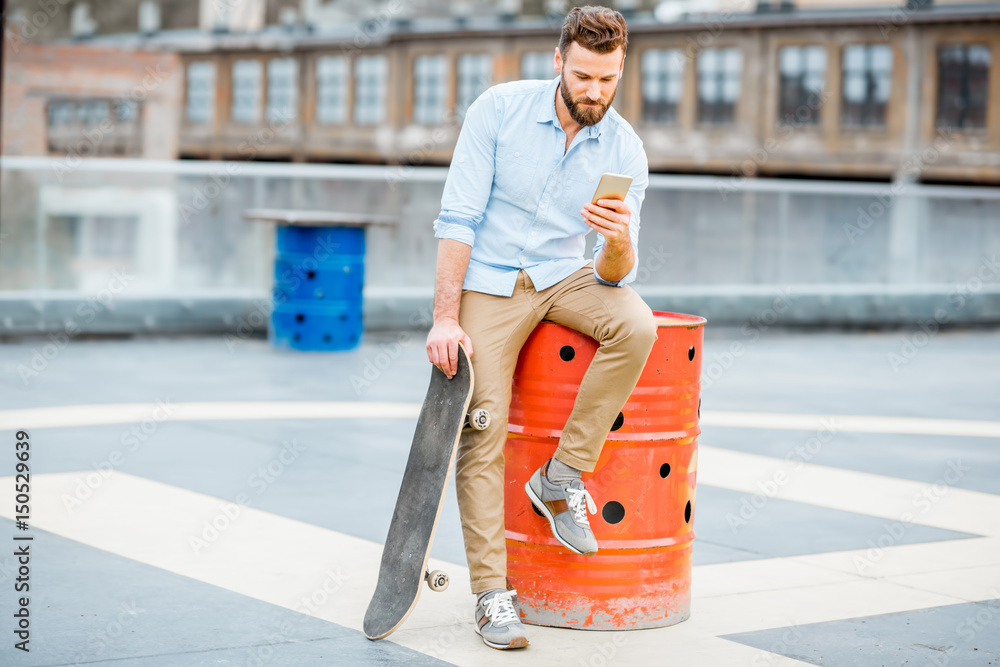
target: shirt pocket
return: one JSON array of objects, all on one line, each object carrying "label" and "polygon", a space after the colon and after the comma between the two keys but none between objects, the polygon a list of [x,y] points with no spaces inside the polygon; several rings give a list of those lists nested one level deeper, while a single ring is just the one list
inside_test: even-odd
[{"label": "shirt pocket", "polygon": [[560,206],[565,210],[570,212],[576,217],[580,217],[580,211],[586,203],[590,202],[599,181],[601,172],[591,172],[584,170],[572,170],[567,172],[563,181],[561,190],[558,196],[560,200]]},{"label": "shirt pocket", "polygon": [[527,210],[532,210],[534,206],[533,202],[529,201],[531,194],[539,159],[538,155],[524,149],[523,145],[516,143],[498,143],[496,155],[496,164],[494,182],[494,196]]}]

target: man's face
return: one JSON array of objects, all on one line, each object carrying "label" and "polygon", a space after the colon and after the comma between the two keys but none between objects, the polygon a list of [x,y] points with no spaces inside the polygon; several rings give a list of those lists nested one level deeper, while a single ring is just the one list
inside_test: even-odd
[{"label": "man's face", "polygon": [[597,54],[573,42],[568,46],[565,61],[557,48],[555,56],[555,65],[560,74],[560,94],[573,120],[583,126],[589,126],[597,123],[603,118],[614,99],[622,72],[624,56],[621,46],[609,54]]}]

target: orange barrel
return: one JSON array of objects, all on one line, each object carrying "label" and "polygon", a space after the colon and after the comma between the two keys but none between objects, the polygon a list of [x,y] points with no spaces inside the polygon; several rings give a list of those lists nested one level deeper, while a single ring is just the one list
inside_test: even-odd
[{"label": "orange barrel", "polygon": [[547,521],[535,510],[522,488],[536,469],[555,452],[562,429],[572,409],[581,381],[599,345],[593,338],[548,321],[538,325],[521,350],[514,376],[505,453],[505,524],[509,583],[517,591],[524,623],[598,630],[637,629],[672,625],[690,617],[690,591],[700,403],[700,375],[704,317],[655,311],[659,335],[641,376],[607,438],[595,470],[582,476],[599,509],[589,519],[600,549],[590,558],[569,552],[552,535]]}]

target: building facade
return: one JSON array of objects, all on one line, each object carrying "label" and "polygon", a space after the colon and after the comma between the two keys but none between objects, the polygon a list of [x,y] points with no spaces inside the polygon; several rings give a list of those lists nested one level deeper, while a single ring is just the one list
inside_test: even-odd
[{"label": "building facade", "polygon": [[[224,0],[202,0],[194,13],[188,3],[173,1],[186,20],[216,27],[125,32],[50,47],[21,42],[25,54],[8,58],[12,73],[7,78],[4,153],[57,154],[69,153],[91,125],[113,116],[116,138],[95,154],[218,159],[425,165],[447,165],[468,104],[490,85],[517,79],[554,77],[553,56],[566,3],[538,1],[514,3],[297,1],[247,3],[238,15],[223,14]],[[1000,183],[1000,2],[924,2],[887,6],[871,0],[832,1],[647,0],[610,3],[627,13],[631,41],[615,106],[644,139],[651,169],[655,172],[961,183]],[[139,105],[116,103],[156,59],[158,69],[176,67],[179,75]],[[136,12],[156,2],[128,0]]]},{"label": "building facade", "polygon": [[[711,21],[663,23],[638,17],[630,23],[630,45],[615,106],[645,141],[651,170],[662,172],[991,183],[1000,181],[1000,69],[994,61],[1000,52],[1000,2],[977,5],[719,14]],[[447,164],[467,105],[491,84],[522,78],[551,78],[559,23],[546,20],[398,22],[387,17],[338,36],[286,34],[252,42],[241,36],[221,37],[193,48],[180,47],[186,81],[180,133],[180,155],[190,158],[295,160],[405,164]]]},{"label": "building facade", "polygon": [[178,155],[183,92],[183,74],[179,57],[175,53],[134,51],[123,53],[120,49],[87,45],[33,45],[4,39],[3,120],[0,153],[10,156],[65,156],[70,160],[88,157],[134,157],[173,159]]}]

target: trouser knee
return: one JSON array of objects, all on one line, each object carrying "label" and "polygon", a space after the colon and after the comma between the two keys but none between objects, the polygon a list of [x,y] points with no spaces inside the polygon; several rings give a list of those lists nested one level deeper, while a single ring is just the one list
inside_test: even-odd
[{"label": "trouser knee", "polygon": [[622,321],[614,338],[625,348],[638,357],[647,358],[657,339],[658,329],[655,319],[650,311],[641,312],[626,320]]}]

